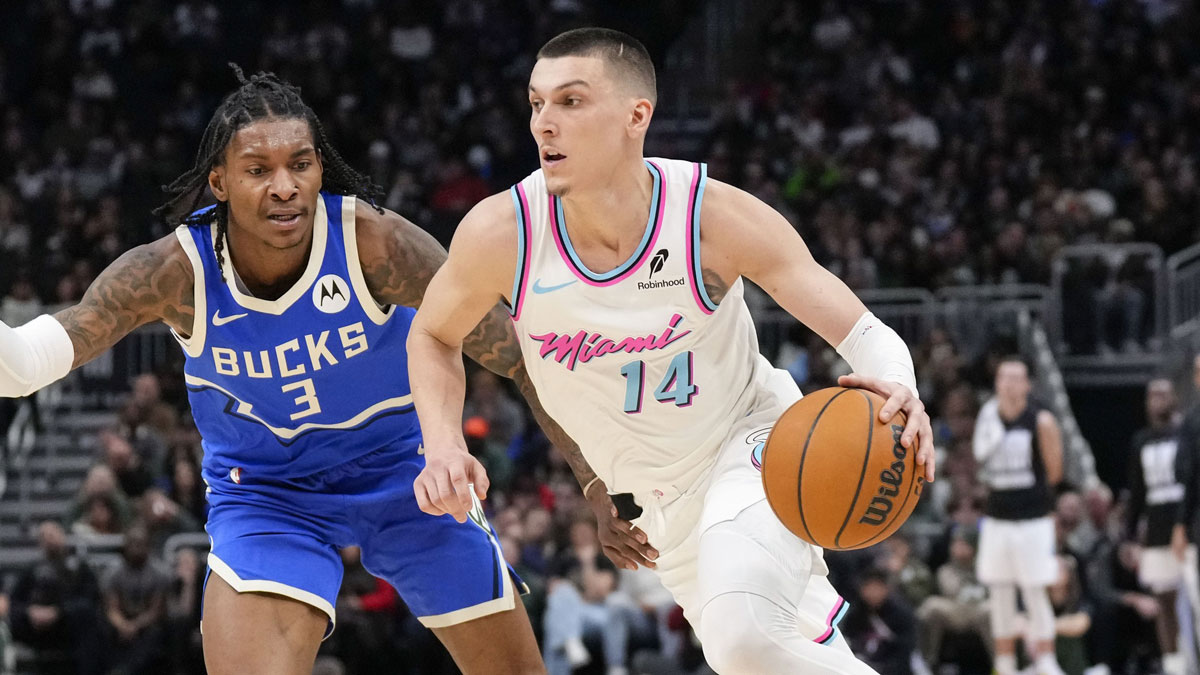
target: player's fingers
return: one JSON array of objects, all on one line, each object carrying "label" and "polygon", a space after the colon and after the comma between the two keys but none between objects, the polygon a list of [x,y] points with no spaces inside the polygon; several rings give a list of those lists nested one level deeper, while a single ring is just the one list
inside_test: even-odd
[{"label": "player's fingers", "polygon": [[[907,410],[911,404],[912,397],[906,388],[900,387],[899,389],[889,392],[887,400],[880,410],[879,417],[880,421],[886,423],[892,420],[898,411],[903,410]],[[910,420],[912,416],[910,413],[908,416]]]},{"label": "player's fingers", "polygon": [[635,527],[630,526],[623,534],[625,538],[631,542],[630,545],[637,549],[649,558],[654,559],[658,557],[658,553],[656,549],[648,543],[648,538],[643,531]]},{"label": "player's fingers", "polygon": [[457,520],[461,513],[464,517],[473,507],[472,496],[467,475],[466,468],[459,464],[451,468],[449,474],[453,495],[447,498],[456,508],[453,514]]},{"label": "player's fingers", "polygon": [[636,570],[638,566],[636,561],[631,559],[625,555],[617,547],[608,545],[602,545],[602,549],[607,558],[615,565],[621,569]]},{"label": "player's fingers", "polygon": [[911,398],[904,407],[906,419],[905,428],[901,437],[901,444],[907,448],[912,448],[927,419],[927,416],[924,411],[924,405],[919,399]]},{"label": "player's fingers", "polygon": [[443,515],[446,512],[435,505],[429,494],[428,485],[428,474],[422,473],[414,484],[414,492],[418,502],[421,511],[430,515],[437,516]]},{"label": "player's fingers", "polygon": [[471,474],[471,481],[473,482],[476,495],[480,500],[486,499],[487,493],[490,487],[490,480],[484,467],[478,460],[473,458]]},{"label": "player's fingers", "polygon": [[866,383],[866,378],[857,374],[841,375],[838,380],[839,387],[840,386],[848,388],[861,387]]},{"label": "player's fingers", "polygon": [[918,434],[918,439],[920,443],[920,450],[917,458],[924,458],[923,463],[925,470],[925,476],[927,481],[931,482],[935,480],[936,470],[936,454],[933,442],[933,433],[927,418]]},{"label": "player's fingers", "polygon": [[435,505],[451,515],[459,522],[465,522],[465,516],[460,517],[453,486],[448,471],[440,470],[434,473],[436,488],[431,490],[431,496]]}]

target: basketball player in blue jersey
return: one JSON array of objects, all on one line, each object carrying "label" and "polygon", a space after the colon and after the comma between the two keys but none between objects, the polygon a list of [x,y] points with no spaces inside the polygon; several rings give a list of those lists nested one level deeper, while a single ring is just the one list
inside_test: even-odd
[{"label": "basketball player in blue jersey", "polygon": [[[753,323],[743,298],[743,276],[754,281],[797,318],[830,342],[855,370],[840,384],[873,390],[886,398],[879,420],[889,423],[901,410],[908,417],[900,438],[930,481],[934,475],[930,425],[916,391],[911,355],[898,335],[872,315],[844,284],[817,264],[794,229],[781,215],[746,192],[707,177],[705,165],[642,156],[656,97],[654,69],[642,44],[621,32],[591,28],[564,33],[542,47],[529,81],[530,127],[538,147],[542,168],[505,193],[487,198],[467,215],[455,235],[448,260],[432,280],[409,337],[410,379],[426,442],[427,464],[415,488],[427,512],[463,514],[472,506],[468,484],[479,479],[463,440],[460,421],[465,386],[460,350],[476,322],[501,300],[511,312],[529,375],[546,410],[579,445],[568,456],[591,503],[616,502],[650,538],[652,565],[696,629],[709,664],[721,675],[774,673],[863,674],[875,672],[854,657],[836,626],[847,605],[829,583],[821,551],[790,534],[769,509],[758,469],[764,439],[781,413],[801,395],[793,380],[760,357]],[[565,671],[561,645],[546,644],[543,650],[550,675]]]},{"label": "basketball player in blue jersey", "polygon": [[[465,674],[545,672],[519,593],[522,583],[510,570],[477,501],[456,519],[422,514],[412,489],[424,461],[406,373],[405,341],[415,308],[445,253],[432,238],[398,215],[374,206],[379,189],[343,162],[298,90],[265,73],[246,79],[237,71],[241,86],[223,100],[205,132],[194,167],[170,186],[165,212],[184,223],[171,235],[127,252],[100,275],[79,304],[14,329],[0,323],[0,396],[26,396],[92,359],[140,325],[163,320],[186,351],[185,375],[193,416],[204,440],[203,476],[209,487],[211,552],[203,606],[203,640],[207,670],[218,675],[310,673],[321,638],[333,629],[342,568],[337,548],[360,545],[365,567],[394,586],[419,619],[437,634]],[[499,307],[466,338],[465,353],[501,375],[523,377],[519,351],[505,310]],[[216,196],[216,207],[195,211],[207,188]],[[482,475],[474,485],[481,499],[487,491]]]}]

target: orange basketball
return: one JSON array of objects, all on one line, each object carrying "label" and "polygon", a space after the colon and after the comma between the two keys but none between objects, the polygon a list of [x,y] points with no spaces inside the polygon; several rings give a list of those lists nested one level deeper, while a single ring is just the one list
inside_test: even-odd
[{"label": "orange basketball", "polygon": [[874,393],[860,389],[833,387],[814,392],[792,405],[778,420],[765,445],[762,462],[762,479],[768,500],[775,513],[791,532],[814,545],[836,550],[857,549],[876,544],[894,533],[912,513],[922,492],[924,477],[917,474],[915,441],[910,449],[899,443],[906,419],[901,411],[886,425],[877,418],[886,400]]}]

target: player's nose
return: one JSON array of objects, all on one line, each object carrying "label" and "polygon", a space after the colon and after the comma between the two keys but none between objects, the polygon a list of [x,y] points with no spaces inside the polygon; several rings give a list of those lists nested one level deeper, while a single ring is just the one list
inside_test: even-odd
[{"label": "player's nose", "polygon": [[271,196],[286,202],[298,195],[299,191],[298,183],[288,170],[284,169],[280,169],[273,172],[268,186]]},{"label": "player's nose", "polygon": [[531,127],[535,136],[554,136],[557,132],[557,126],[550,110],[550,106],[546,106],[540,110],[535,112],[531,120]]}]

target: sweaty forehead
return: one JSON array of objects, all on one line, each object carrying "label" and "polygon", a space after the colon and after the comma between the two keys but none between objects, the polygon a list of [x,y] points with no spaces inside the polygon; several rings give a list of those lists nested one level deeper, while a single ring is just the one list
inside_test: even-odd
[{"label": "sweaty forehead", "polygon": [[292,154],[315,145],[311,130],[306,120],[298,118],[288,119],[268,119],[257,121],[238,129],[231,139],[227,150],[230,157],[238,157],[250,155],[270,155],[278,153]]}]

